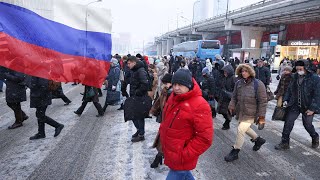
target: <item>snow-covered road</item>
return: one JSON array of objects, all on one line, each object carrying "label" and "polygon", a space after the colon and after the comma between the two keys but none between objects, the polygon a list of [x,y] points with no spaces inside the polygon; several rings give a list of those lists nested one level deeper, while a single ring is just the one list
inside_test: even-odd
[{"label": "snow-covered road", "polygon": [[[81,117],[74,115],[73,111],[77,109],[81,101],[81,97],[79,93],[83,91],[83,86],[72,86],[68,84],[64,86],[64,90],[73,103],[68,106],[63,106],[63,100],[54,100],[52,105],[47,111],[49,116],[66,125],[59,137],[53,138],[54,129],[46,125],[46,139],[31,142],[28,138],[37,132],[37,126],[34,109],[29,109],[29,102],[23,102],[23,108],[30,117],[24,124],[22,128],[11,130],[6,129],[14,120],[13,112],[6,106],[5,100],[0,93],[0,180],[45,179],[83,179],[138,180],[146,179],[159,180],[165,179],[168,169],[164,164],[156,169],[151,169],[150,164],[156,154],[156,150],[150,148],[156,135],[159,125],[154,119],[146,119],[146,140],[138,143],[132,143],[130,139],[135,130],[132,122],[124,123],[123,116],[123,111],[117,111],[115,106],[108,107],[106,115],[100,118],[94,117],[97,113],[93,105],[89,104]],[[320,170],[320,149],[310,149],[311,139],[304,129],[300,119],[296,123],[292,134],[291,149],[285,152],[277,151],[273,148],[280,140],[283,122],[270,120],[276,101],[269,102],[267,117],[268,122],[265,129],[257,132],[267,139],[267,143],[257,152],[252,151],[253,144],[247,139],[244,146],[239,155],[240,159],[232,163],[227,163],[222,159],[230,150],[235,140],[237,123],[234,119],[231,124],[231,129],[227,131],[220,130],[224,119],[219,114],[214,123],[215,129],[214,142],[210,149],[201,157],[197,167],[193,172],[196,179],[287,179],[320,179],[319,168]],[[317,132],[320,132],[320,125],[319,116],[316,116],[315,125]],[[276,87],[275,75],[274,82],[270,87],[274,91]]]}]

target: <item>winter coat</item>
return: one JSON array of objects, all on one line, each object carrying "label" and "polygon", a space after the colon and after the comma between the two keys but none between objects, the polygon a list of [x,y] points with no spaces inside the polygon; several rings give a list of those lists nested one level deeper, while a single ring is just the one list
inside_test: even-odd
[{"label": "winter coat", "polygon": [[173,62],[172,67],[172,71],[173,73],[177,71],[179,69],[182,59],[181,57],[176,57]]},{"label": "winter coat", "polygon": [[257,67],[255,68],[256,78],[262,81],[266,86],[270,84],[270,80],[271,76],[270,70],[266,67],[262,66],[264,67]]},{"label": "winter coat", "polygon": [[201,87],[203,96],[207,101],[212,100],[215,96],[217,90],[216,87],[216,83],[213,77],[211,76],[205,76]]},{"label": "winter coat", "polygon": [[[301,108],[304,111],[310,110],[318,114],[320,113],[320,77],[315,74],[311,73],[308,72],[305,76],[302,85]],[[294,74],[290,84],[287,92],[284,97],[283,101],[287,101],[288,103],[288,107],[295,105],[298,105],[298,82],[299,76],[298,74]]]},{"label": "winter coat", "polygon": [[232,66],[233,65],[228,65],[223,68],[222,67],[222,71],[226,71],[228,76],[227,77],[223,76],[223,77],[220,84],[222,85],[219,89],[217,94],[219,97],[217,98],[218,102],[218,113],[221,114],[228,114],[228,106],[231,99],[233,93],[236,80],[236,79],[234,75],[234,70]]},{"label": "winter coat", "polygon": [[159,97],[154,103],[150,111],[150,115],[151,114],[155,116],[158,116],[162,112],[164,107],[167,100],[171,94],[172,90],[172,88],[168,89],[165,87],[164,87],[161,92],[160,96]]},{"label": "winter coat", "polygon": [[111,67],[109,71],[108,75],[106,79],[108,81],[108,85],[107,89],[110,91],[112,90],[112,86],[118,87],[117,86],[119,82],[120,74],[120,69],[119,65],[117,65],[112,67]]},{"label": "winter coat", "polygon": [[123,67],[124,65],[123,69],[124,73],[124,79],[127,84],[130,84],[131,71],[127,64],[127,63],[125,60]]},{"label": "winter coat", "polygon": [[30,83],[30,108],[35,108],[44,107],[48,106],[52,104],[52,94],[48,87],[49,85],[49,80],[37,77],[33,77],[32,75]]},{"label": "winter coat", "polygon": [[158,78],[157,71],[156,69],[151,69],[149,73],[152,73],[153,75],[153,82],[151,90],[152,89],[151,91],[148,91],[148,95],[152,100],[153,102],[154,98],[154,97],[156,93],[158,86],[158,80],[159,82]]},{"label": "winter coat", "polygon": [[283,74],[281,77],[280,81],[275,92],[273,93],[276,95],[276,99],[277,99],[282,96],[284,96],[284,95],[287,91],[290,83],[292,79],[292,75],[290,74]]},{"label": "winter coat", "polygon": [[191,73],[192,73],[192,77],[193,77],[199,85],[203,80],[202,71],[205,66],[200,62],[198,61],[194,61],[190,63],[188,67]]},{"label": "winter coat", "polygon": [[[255,88],[254,90],[255,73],[253,69],[249,65],[245,64],[242,64],[237,67],[236,74],[241,79],[236,82],[231,100],[229,104],[229,108],[235,109],[236,115],[236,119],[240,121],[245,121],[254,119],[261,116],[265,117],[266,113],[267,105],[267,97],[265,85],[261,81],[256,79],[258,81],[257,96],[256,98]],[[246,80],[242,78],[241,71],[244,67],[249,70],[250,77]],[[260,104],[257,104],[257,100],[258,102]]]},{"label": "winter coat", "polygon": [[22,73],[5,68],[4,67],[3,75],[2,75],[6,81],[6,102],[9,103],[17,103],[21,102],[26,101],[26,87],[24,83],[24,81],[26,77],[26,75]]},{"label": "winter coat", "polygon": [[138,61],[136,65],[133,67],[130,79],[130,96],[143,96],[147,95],[147,94],[149,83],[147,76],[147,72],[145,71],[143,63],[140,61]]},{"label": "winter coat", "polygon": [[59,98],[60,98],[64,95],[63,91],[62,86],[59,86],[56,90],[52,91],[52,99]]},{"label": "winter coat", "polygon": [[178,171],[181,170],[191,170],[195,168],[199,157],[202,154],[211,146],[213,137],[213,126],[211,110],[209,105],[202,97],[201,89],[193,78],[194,87],[192,90],[184,94],[179,95],[171,94],[164,108],[163,115],[163,120],[160,126],[160,138],[165,159],[165,163],[170,169]]}]

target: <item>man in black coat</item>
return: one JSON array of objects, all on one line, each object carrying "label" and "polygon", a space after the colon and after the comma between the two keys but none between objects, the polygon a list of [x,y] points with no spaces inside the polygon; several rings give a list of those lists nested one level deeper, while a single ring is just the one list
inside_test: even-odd
[{"label": "man in black coat", "polygon": [[12,129],[14,129],[23,126],[22,122],[27,119],[29,118],[21,108],[21,102],[27,101],[26,100],[26,87],[24,83],[25,78],[25,74],[18,72],[2,67],[1,68],[1,77],[5,79],[6,79],[6,101],[8,106],[14,111],[15,117],[15,123],[7,128]]},{"label": "man in black coat", "polygon": [[54,137],[56,137],[60,134],[61,130],[64,128],[64,125],[57,122],[45,114],[46,112],[47,107],[52,104],[52,95],[50,90],[49,89],[49,80],[37,77],[31,77],[30,87],[30,108],[36,108],[36,116],[38,120],[38,133],[31,137],[30,136],[30,140],[32,140],[41,139],[46,137],[45,132],[45,123],[55,128],[55,132]]},{"label": "man in black coat", "polygon": [[[146,70],[145,70],[143,62],[139,61],[136,57],[132,56],[130,58],[129,56],[127,63],[128,67],[132,70],[131,74],[130,83],[130,97],[136,96],[140,97],[144,97],[148,95],[147,94],[149,83]],[[142,141],[146,138],[144,138],[145,130],[145,122],[144,118],[140,118],[142,119],[133,119],[133,122],[137,130],[137,132],[136,133],[132,135],[132,142],[137,142]],[[137,113],[143,113],[141,112],[134,112]]]},{"label": "man in black coat", "polygon": [[283,102],[284,100],[283,106],[287,106],[286,111],[285,121],[282,134],[282,139],[281,143],[275,146],[275,149],[280,150],[285,150],[290,148],[289,144],[290,138],[290,134],[294,126],[294,122],[301,113],[302,117],[303,124],[312,139],[312,148],[317,148],[319,145],[319,135],[316,131],[312,123],[314,114],[320,114],[320,78],[309,69],[309,62],[305,60],[300,60],[295,63],[297,73],[293,77],[289,86],[289,88],[284,97]]},{"label": "man in black coat", "polygon": [[256,78],[262,81],[265,85],[266,86],[268,86],[270,83],[271,74],[269,69],[268,68],[264,66],[264,61],[260,59],[259,58],[257,65],[257,67],[255,69],[256,74]]}]

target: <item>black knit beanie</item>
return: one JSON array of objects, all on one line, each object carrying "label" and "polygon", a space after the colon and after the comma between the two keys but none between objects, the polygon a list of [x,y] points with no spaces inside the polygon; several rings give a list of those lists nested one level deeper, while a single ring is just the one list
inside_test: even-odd
[{"label": "black knit beanie", "polygon": [[179,84],[183,85],[187,87],[191,90],[193,88],[193,84],[191,72],[189,70],[185,69],[180,69],[173,75],[172,80],[172,84]]},{"label": "black knit beanie", "polygon": [[165,74],[161,80],[163,83],[171,83],[172,79],[172,74],[166,73],[168,74]]}]

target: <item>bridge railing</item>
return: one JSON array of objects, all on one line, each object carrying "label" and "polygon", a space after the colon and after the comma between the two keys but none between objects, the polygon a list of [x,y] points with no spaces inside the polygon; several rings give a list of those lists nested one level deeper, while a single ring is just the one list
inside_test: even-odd
[{"label": "bridge railing", "polygon": [[[282,0],[263,0],[256,3],[246,6],[230,11],[228,11],[227,16],[232,15],[243,12],[257,8],[262,7],[279,2],[284,1]],[[170,32],[168,32],[162,35],[162,36],[166,36],[164,35],[172,33],[174,32],[178,32],[183,29],[190,28],[190,26],[200,25],[201,24],[205,22],[210,21],[210,20],[219,18],[226,17],[226,14],[219,14],[219,15],[199,21],[189,25],[178,28]]]}]

